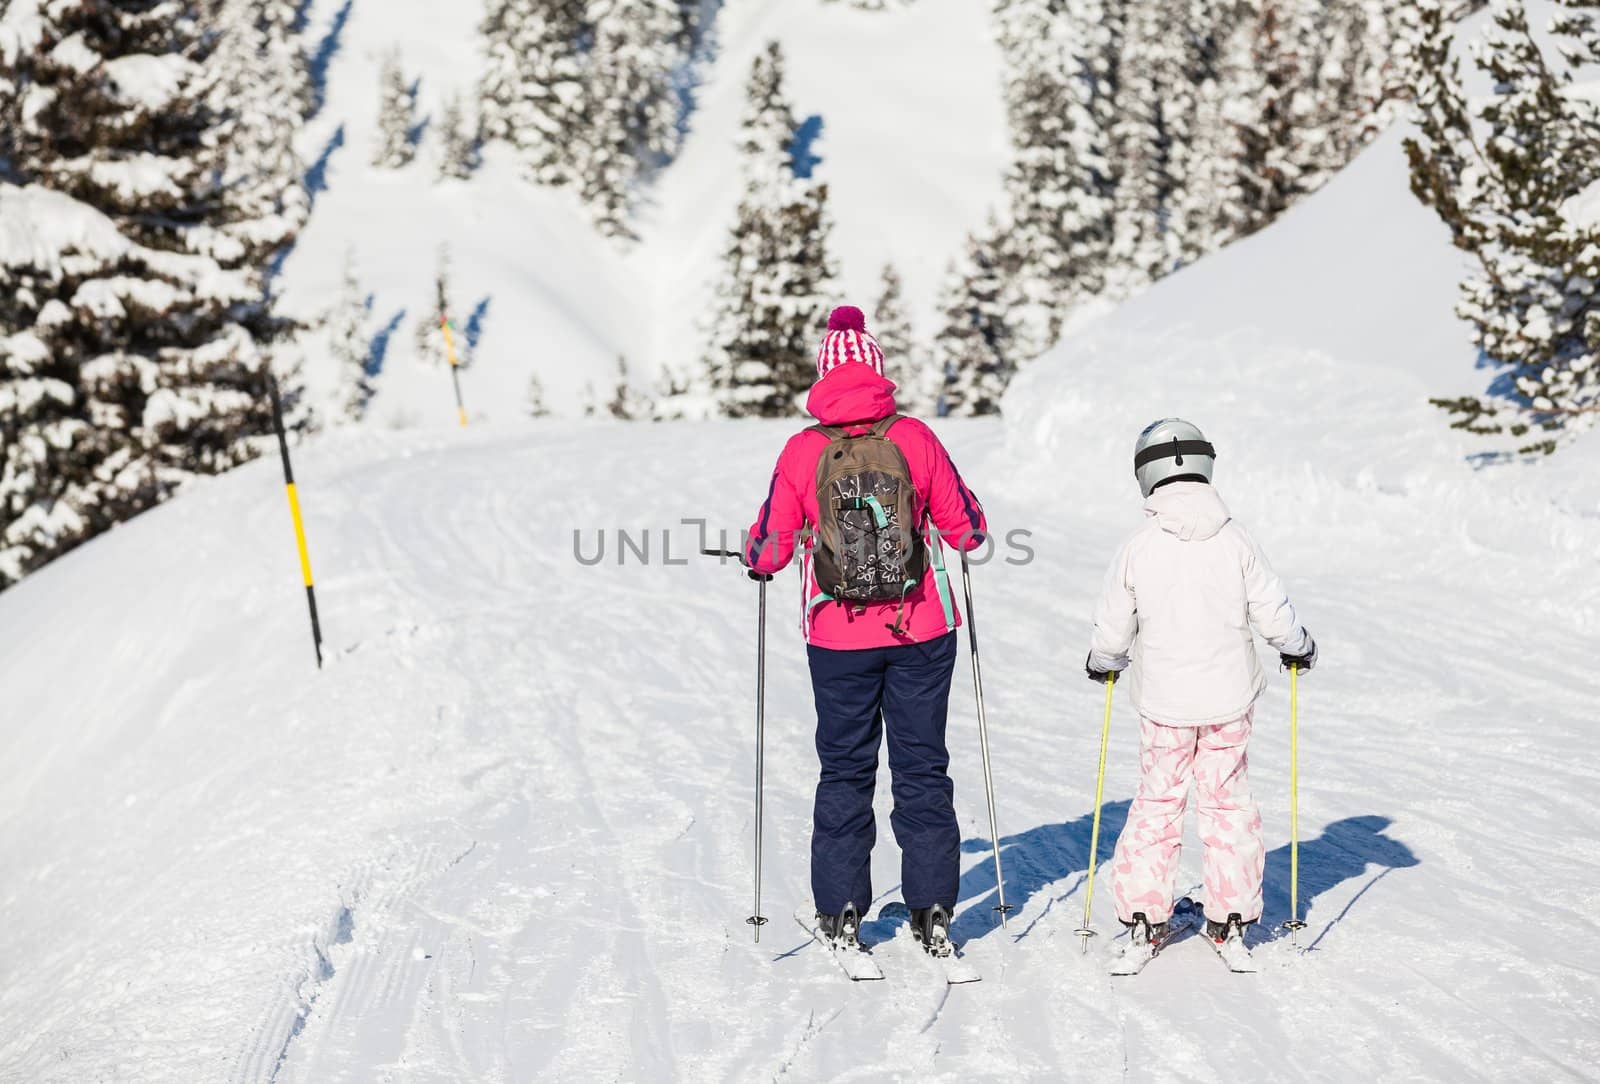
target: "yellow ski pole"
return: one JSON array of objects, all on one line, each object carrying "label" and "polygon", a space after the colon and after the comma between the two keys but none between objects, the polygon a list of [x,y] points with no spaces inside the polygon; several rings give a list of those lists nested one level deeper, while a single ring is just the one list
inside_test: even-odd
[{"label": "yellow ski pole", "polygon": [[1098,841],[1100,830],[1106,762],[1116,673],[1107,674],[1106,683],[1105,708],[1100,747],[1089,858],[1083,926],[1075,932],[1082,938],[1083,952],[1087,954],[1088,940],[1096,934],[1091,925],[1092,904],[1097,863]]},{"label": "yellow ski pole", "polygon": [[1290,931],[1292,945],[1298,948],[1298,932],[1306,927],[1306,923],[1300,920],[1298,902],[1298,724],[1297,683],[1299,665],[1290,665],[1289,669],[1291,681],[1290,696],[1291,719],[1290,736],[1291,828],[1291,917],[1282,927]]}]

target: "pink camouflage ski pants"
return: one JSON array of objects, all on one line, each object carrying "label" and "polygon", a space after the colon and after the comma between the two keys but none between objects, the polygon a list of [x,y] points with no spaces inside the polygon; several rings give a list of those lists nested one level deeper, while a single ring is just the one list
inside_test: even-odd
[{"label": "pink camouflage ski pants", "polygon": [[1196,785],[1200,835],[1203,843],[1204,909],[1207,917],[1223,923],[1232,912],[1248,922],[1258,920],[1262,912],[1262,884],[1265,854],[1261,816],[1247,784],[1247,749],[1254,709],[1238,720],[1212,726],[1176,727],[1141,719],[1141,783],[1113,857],[1112,885],[1118,919],[1128,923],[1135,912],[1143,912],[1152,924],[1170,919],[1191,777]]}]

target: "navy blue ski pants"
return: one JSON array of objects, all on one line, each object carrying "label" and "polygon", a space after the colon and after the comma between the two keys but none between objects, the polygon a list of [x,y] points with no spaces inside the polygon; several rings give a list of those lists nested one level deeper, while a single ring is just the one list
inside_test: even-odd
[{"label": "navy blue ski pants", "polygon": [[953,632],[935,641],[874,649],[838,650],[807,647],[818,719],[816,746],[822,770],[816,792],[812,849],[813,898],[820,913],[837,914],[850,901],[865,915],[873,898],[869,859],[877,835],[873,806],[880,740],[886,731],[893,798],[891,824],[902,855],[902,888],[905,905],[918,909],[938,903],[953,911],[958,895],[960,841],[945,736],[950,690],[958,637]]}]

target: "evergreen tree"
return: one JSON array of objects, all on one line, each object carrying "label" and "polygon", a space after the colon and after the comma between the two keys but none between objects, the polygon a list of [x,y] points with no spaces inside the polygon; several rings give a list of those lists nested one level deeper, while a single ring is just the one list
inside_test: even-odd
[{"label": "evergreen tree", "polygon": [[527,416],[534,419],[541,419],[549,417],[551,413],[546,402],[544,386],[536,372],[530,378],[525,407]]},{"label": "evergreen tree", "polygon": [[465,180],[470,178],[479,165],[479,157],[477,127],[469,122],[460,95],[452,95],[448,100],[441,124],[441,143],[436,175],[441,180]]},{"label": "evergreen tree", "polygon": [[902,279],[893,264],[886,264],[882,270],[880,290],[870,326],[874,337],[883,350],[889,366],[896,373],[910,374],[913,356],[916,352],[911,325],[904,308]]},{"label": "evergreen tree", "polygon": [[[428,367],[448,366],[451,361],[451,345],[455,350],[455,363],[462,368],[466,368],[468,360],[461,351],[460,333],[450,316],[450,255],[448,246],[441,246],[438,255],[433,302],[427,313],[416,325],[414,335],[415,354],[418,361]],[[449,322],[451,338],[448,344],[443,330]]]},{"label": "evergreen tree", "polygon": [[263,123],[257,101],[238,98],[222,89],[237,76],[233,57],[293,77],[266,61],[292,44],[271,36],[284,28],[266,9],[215,8],[197,3],[125,5],[96,1],[48,6],[0,35],[6,73],[0,108],[9,108],[0,189],[0,234],[11,237],[0,272],[0,586],[8,583],[95,534],[159,502],[194,475],[222,471],[256,454],[271,426],[261,393],[271,342],[283,329],[265,292],[263,267],[299,227],[301,202],[291,151],[273,141],[285,128]]},{"label": "evergreen tree", "polygon": [[[1563,0],[1564,11],[1553,27],[1566,64],[1551,64],[1532,35],[1522,3],[1497,0],[1477,62],[1490,77],[1495,92],[1475,116],[1462,91],[1459,72],[1450,56],[1450,31],[1437,0],[1422,0],[1422,71],[1417,94],[1418,134],[1407,143],[1414,191],[1442,217],[1460,247],[1474,256],[1477,266],[1463,284],[1459,313],[1472,324],[1482,356],[1505,367],[1505,395],[1439,401],[1458,418],[1457,427],[1487,434],[1507,434],[1522,441],[1537,431],[1546,434],[1519,451],[1553,451],[1555,430],[1590,425],[1600,412],[1600,223],[1580,211],[1574,199],[1600,191],[1600,106],[1570,91],[1573,65],[1600,62],[1600,32],[1594,19],[1600,0]],[[1474,120],[1487,128],[1486,138],[1477,138]]]},{"label": "evergreen tree", "polygon": [[402,168],[414,159],[416,151],[414,135],[417,126],[415,95],[404,74],[397,51],[391,51],[385,57],[379,72],[380,91],[378,139],[374,149],[373,165],[384,168]]},{"label": "evergreen tree", "polygon": [[731,416],[793,416],[815,377],[814,344],[826,322],[835,269],[826,247],[831,225],[827,212],[827,186],[796,178],[793,157],[795,118],[783,92],[783,55],[774,42],[755,60],[747,87],[747,103],[739,145],[745,189],[724,256],[724,270],[708,332],[711,349],[705,362],[707,383],[721,410]]},{"label": "evergreen tree", "polygon": [[991,245],[975,235],[969,238],[963,267],[951,269],[943,300],[945,323],[935,341],[934,356],[937,367],[944,373],[937,411],[939,415],[975,416],[1000,413],[1000,399],[1016,370],[1015,335],[1009,321],[1011,307],[1008,301],[1005,271],[995,257]]},{"label": "evergreen tree", "polygon": [[651,419],[655,412],[655,405],[650,398],[633,387],[625,358],[619,357],[615,388],[606,408],[611,417],[624,421],[642,421]]},{"label": "evergreen tree", "polygon": [[1100,0],[1075,0],[1062,16],[1050,0],[1001,0],[997,7],[1000,40],[1008,60],[1007,98],[1014,151],[1006,182],[1009,204],[1008,227],[1003,233],[1004,263],[1013,269],[1010,285],[1015,301],[1012,318],[1022,356],[1038,354],[1056,342],[1064,309],[1073,302],[1102,290],[1111,234],[1111,188],[1103,133],[1096,115],[1097,99],[1107,92],[1103,6]]},{"label": "evergreen tree", "polygon": [[638,185],[668,161],[677,144],[677,102],[673,79],[684,58],[679,47],[682,14],[678,0],[588,0],[587,15],[594,41],[585,86],[587,122],[573,145],[576,172],[581,181],[583,195],[603,233],[631,238],[630,211]]},{"label": "evergreen tree", "polygon": [[507,142],[518,150],[527,177],[538,184],[559,185],[574,181],[576,164],[569,150],[587,124],[583,43],[593,39],[583,0],[491,0],[481,29],[487,55],[486,70],[480,85],[480,107],[484,138]]},{"label": "evergreen tree", "polygon": [[357,277],[353,250],[347,252],[339,296],[327,319],[331,352],[337,364],[339,379],[337,394],[338,418],[348,422],[358,422],[364,417],[376,389],[369,368],[372,346],[368,325],[371,307],[371,297],[363,290]]}]

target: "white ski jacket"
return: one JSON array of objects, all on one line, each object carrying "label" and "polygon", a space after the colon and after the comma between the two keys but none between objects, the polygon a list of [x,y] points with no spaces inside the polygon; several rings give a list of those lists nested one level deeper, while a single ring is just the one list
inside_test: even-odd
[{"label": "white ski jacket", "polygon": [[1176,482],[1158,489],[1145,503],[1146,523],[1126,542],[1111,566],[1095,615],[1089,665],[1103,671],[1131,669],[1131,696],[1143,717],[1165,725],[1202,726],[1238,719],[1252,706],[1267,684],[1252,637],[1252,625],[1275,648],[1290,655],[1306,653],[1311,643],[1279,579],[1252,538],[1235,522],[1211,485],[1199,482]]}]

